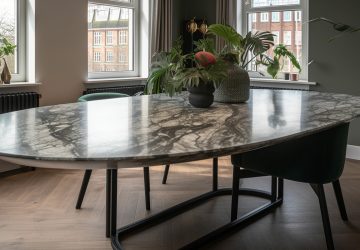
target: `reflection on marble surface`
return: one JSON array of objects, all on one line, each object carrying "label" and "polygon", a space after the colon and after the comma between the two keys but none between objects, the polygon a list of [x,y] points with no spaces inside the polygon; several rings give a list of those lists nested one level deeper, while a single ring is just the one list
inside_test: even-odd
[{"label": "reflection on marble surface", "polygon": [[251,91],[251,99],[246,104],[225,104],[215,103],[210,109],[197,109],[189,105],[185,94],[172,98],[165,96],[145,96],[52,106],[4,114],[0,115],[0,156],[10,156],[19,158],[49,160],[110,160],[148,162],[157,159],[186,159],[190,160],[241,152],[283,141],[292,137],[311,133],[317,130],[351,120],[360,115],[360,98],[346,95],[312,92],[256,89]]}]

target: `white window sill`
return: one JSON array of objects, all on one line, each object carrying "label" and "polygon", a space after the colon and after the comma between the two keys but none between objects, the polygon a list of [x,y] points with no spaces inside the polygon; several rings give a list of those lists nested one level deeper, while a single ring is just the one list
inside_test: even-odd
[{"label": "white window sill", "polygon": [[13,82],[15,83],[5,84],[0,84],[0,89],[17,88],[22,88],[33,87],[37,87],[41,85],[41,83],[27,82]]},{"label": "white window sill", "polygon": [[294,89],[309,90],[310,86],[315,86],[318,84],[315,82],[310,82],[302,80],[296,81],[286,80],[280,79],[276,79],[256,78],[251,78],[251,86],[258,87],[282,88],[290,89]]},{"label": "white window sill", "polygon": [[96,79],[89,79],[83,84],[87,85],[103,83],[121,83],[138,82],[142,82],[147,81],[147,78],[141,77],[128,77],[126,78],[114,78]]}]

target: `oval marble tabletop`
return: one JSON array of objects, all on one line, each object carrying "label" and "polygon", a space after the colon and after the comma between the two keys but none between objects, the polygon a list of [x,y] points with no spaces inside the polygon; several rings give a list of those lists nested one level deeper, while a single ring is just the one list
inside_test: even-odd
[{"label": "oval marble tabletop", "polygon": [[[82,161],[104,163],[111,161],[118,162],[119,167],[129,167],[189,161],[244,152],[315,132],[351,120],[360,115],[360,97],[345,95],[302,91],[268,90],[255,89],[251,91],[251,99],[246,104],[227,104],[215,103],[210,109],[199,109],[191,107],[187,101],[186,94],[171,98],[164,95],[144,96],[51,106],[9,113],[0,115],[0,158],[15,163],[41,167],[60,167],[53,162],[66,162],[68,168],[80,168],[75,164],[71,165],[67,163]],[[85,168],[104,168],[104,164],[87,164]],[[39,161],[52,161],[43,164]]]}]

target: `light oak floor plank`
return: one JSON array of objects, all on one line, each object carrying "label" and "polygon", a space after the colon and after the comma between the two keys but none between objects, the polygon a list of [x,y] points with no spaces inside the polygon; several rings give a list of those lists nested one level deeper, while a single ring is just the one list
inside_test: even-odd
[{"label": "light oak floor plank", "polygon": [[[81,211],[74,210],[83,175],[83,171],[55,170],[39,169],[33,172],[0,179],[0,249],[13,250],[21,249],[30,250],[67,249],[71,250],[90,249],[106,250],[111,248],[110,242],[105,236],[105,171],[101,170],[93,172]],[[281,208],[239,232],[211,245],[207,249],[326,249],[319,206],[316,196],[307,184],[285,181],[285,201]],[[210,190],[212,181],[211,172],[211,160],[203,161],[171,166],[167,185],[161,185],[164,166],[151,168],[151,213],[145,210],[142,169],[119,169],[118,225],[122,226],[140,219],[182,201]],[[221,197],[212,200],[191,211],[172,219],[167,222],[124,240],[125,249],[157,250],[177,248],[229,221],[230,215],[230,197]],[[345,223],[341,220],[331,185],[326,185],[326,191],[336,249],[360,249],[360,162],[348,160],[341,182],[350,222]],[[231,186],[231,177],[232,171],[229,158],[220,158],[219,165],[220,186],[227,187]],[[249,197],[239,197],[239,213],[243,214],[263,203],[261,199]],[[242,182],[242,186],[247,187],[270,189],[270,177],[248,179]]]}]

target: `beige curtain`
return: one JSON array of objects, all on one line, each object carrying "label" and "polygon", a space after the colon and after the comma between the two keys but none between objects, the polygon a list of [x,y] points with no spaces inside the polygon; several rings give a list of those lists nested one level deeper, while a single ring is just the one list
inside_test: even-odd
[{"label": "beige curtain", "polygon": [[151,52],[150,56],[153,56],[156,52],[163,51],[170,51],[172,44],[172,26],[173,22],[172,18],[173,10],[173,0],[151,0],[150,31],[150,44]]},{"label": "beige curtain", "polygon": [[[235,28],[236,26],[236,19],[237,1],[235,0],[216,0],[216,23],[229,25]],[[217,37],[216,43],[216,47],[219,52],[222,48],[223,48],[225,44],[223,40],[218,38]]]}]

